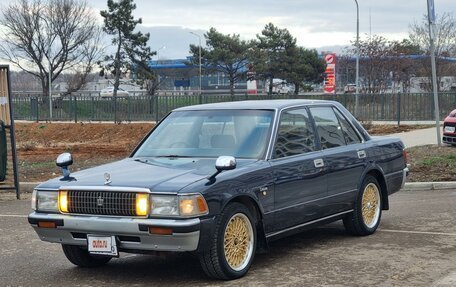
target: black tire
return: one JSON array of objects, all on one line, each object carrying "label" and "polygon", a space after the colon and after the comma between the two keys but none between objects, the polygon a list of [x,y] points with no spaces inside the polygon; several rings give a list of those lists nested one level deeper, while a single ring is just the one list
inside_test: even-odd
[{"label": "black tire", "polygon": [[[239,278],[245,275],[248,271],[254,259],[257,241],[257,236],[254,218],[249,210],[245,205],[238,203],[231,203],[224,209],[216,221],[215,231],[208,247],[205,251],[199,253],[199,257],[202,268],[209,277],[216,279],[229,280]],[[248,231],[253,238],[249,242],[248,247],[241,265],[237,268],[233,268],[228,262],[225,251],[225,234],[228,224],[234,220],[242,220],[242,221],[247,229],[250,223],[250,229]]]},{"label": "black tire", "polygon": [[104,265],[110,261],[113,257],[105,256],[92,255],[86,250],[81,247],[72,245],[66,245],[62,244],[62,248],[65,255],[70,262],[78,266],[87,268],[96,267]]},{"label": "black tire", "polygon": [[[348,232],[354,235],[363,236],[369,235],[374,233],[379,225],[381,219],[382,211],[382,195],[381,188],[376,178],[370,175],[367,175],[364,180],[362,184],[355,203],[354,211],[346,216],[343,220],[344,226]],[[364,207],[369,209],[367,211],[368,214],[365,219],[363,215],[363,196],[367,193],[372,194],[372,192],[379,194],[376,198],[378,201],[376,206],[374,200],[372,206],[371,204],[372,201],[367,202],[368,204]],[[368,215],[372,215],[372,220],[368,222],[365,221],[371,217]],[[372,188],[376,190],[376,192],[369,189]]]}]

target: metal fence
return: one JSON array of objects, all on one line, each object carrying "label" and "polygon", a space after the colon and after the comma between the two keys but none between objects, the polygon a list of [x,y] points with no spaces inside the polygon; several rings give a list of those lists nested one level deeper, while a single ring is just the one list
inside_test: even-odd
[{"label": "metal fence", "polygon": [[[269,95],[265,94],[251,95],[246,94],[240,95],[212,95],[208,94],[196,95],[183,95],[155,96],[139,95],[120,98],[103,98],[99,96],[83,95],[76,95],[61,97],[53,95],[51,105],[47,96],[35,94],[31,95],[17,95],[13,97],[14,118],[18,120],[41,121],[112,121],[116,122],[125,121],[158,121],[171,110],[179,107],[198,104],[247,100],[292,99],[321,99],[338,101],[353,113],[355,106],[355,94],[328,95]],[[425,121],[434,119],[433,97],[431,93],[407,94],[367,94],[359,95],[359,108],[358,119],[365,121]],[[456,93],[439,93],[440,119],[444,118],[448,113],[456,107]],[[50,114],[50,105],[52,109],[52,118]]]}]

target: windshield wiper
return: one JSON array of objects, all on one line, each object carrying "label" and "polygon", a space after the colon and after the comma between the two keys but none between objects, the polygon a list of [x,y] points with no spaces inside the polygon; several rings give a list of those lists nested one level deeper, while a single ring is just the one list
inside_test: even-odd
[{"label": "windshield wiper", "polygon": [[135,161],[148,164],[149,162],[149,160],[140,158],[135,158],[134,161]]},{"label": "windshield wiper", "polygon": [[171,155],[160,155],[155,157],[164,158],[190,158],[191,156],[178,155],[174,154],[169,154]]}]

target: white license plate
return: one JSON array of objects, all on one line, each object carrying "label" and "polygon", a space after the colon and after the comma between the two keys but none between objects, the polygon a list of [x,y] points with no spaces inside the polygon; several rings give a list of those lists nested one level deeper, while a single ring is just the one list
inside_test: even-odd
[{"label": "white license plate", "polygon": [[444,130],[446,132],[450,133],[454,133],[455,131],[455,127],[447,126],[446,126]]},{"label": "white license plate", "polygon": [[118,256],[118,252],[116,243],[115,236],[105,236],[93,235],[89,235],[87,236],[88,244],[88,249],[89,253],[93,254],[104,255],[114,256]]}]

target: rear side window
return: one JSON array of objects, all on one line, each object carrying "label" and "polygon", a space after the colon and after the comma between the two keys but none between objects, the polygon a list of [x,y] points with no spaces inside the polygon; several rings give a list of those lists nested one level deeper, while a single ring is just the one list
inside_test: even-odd
[{"label": "rear side window", "polygon": [[361,141],[358,135],[354,129],[350,124],[346,118],[336,109],[334,109],[335,112],[340,124],[342,128],[342,132],[344,136],[345,141],[347,145],[351,144],[360,143]]},{"label": "rear side window", "polygon": [[341,126],[337,117],[332,107],[311,107],[310,110],[315,122],[320,139],[322,149],[337,147],[345,145],[345,141]]},{"label": "rear side window", "polygon": [[315,133],[310,121],[308,113],[306,109],[298,109],[294,110],[289,110],[282,113],[278,130],[277,138],[273,158],[279,158],[301,154],[313,151],[316,149],[315,140]]}]

